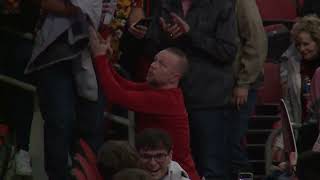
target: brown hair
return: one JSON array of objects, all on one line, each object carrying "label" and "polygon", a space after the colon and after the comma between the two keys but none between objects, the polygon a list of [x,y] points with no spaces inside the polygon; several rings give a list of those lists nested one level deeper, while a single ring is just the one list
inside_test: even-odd
[{"label": "brown hair", "polygon": [[138,160],[139,158],[137,153],[127,142],[123,141],[109,141],[105,143],[104,143],[99,151],[98,156],[98,166],[100,171],[106,179],[110,179],[113,175],[123,169],[128,168],[137,168],[139,167]]},{"label": "brown hair", "polygon": [[172,148],[172,142],[171,138],[168,133],[164,131],[159,129],[148,128],[144,130],[139,134],[137,135],[136,139],[135,146],[138,152],[141,150],[150,150],[165,149],[168,153]]}]

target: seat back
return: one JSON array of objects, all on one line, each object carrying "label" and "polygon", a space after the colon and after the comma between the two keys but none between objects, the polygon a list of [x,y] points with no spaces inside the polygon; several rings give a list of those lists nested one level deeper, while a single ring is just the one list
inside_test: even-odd
[{"label": "seat back", "polygon": [[77,153],[75,153],[73,160],[73,167],[71,171],[72,177],[76,180],[103,180],[103,178],[98,169],[97,164],[97,159],[95,154],[87,143],[82,139],[80,139],[79,142],[79,149]]},{"label": "seat back", "polygon": [[263,20],[291,20],[295,19],[298,15],[298,11],[297,2],[294,0],[256,0],[261,16]]}]

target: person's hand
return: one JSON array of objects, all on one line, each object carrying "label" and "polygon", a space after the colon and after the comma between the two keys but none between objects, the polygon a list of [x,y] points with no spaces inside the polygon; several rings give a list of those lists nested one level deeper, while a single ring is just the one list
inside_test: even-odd
[{"label": "person's hand", "polygon": [[246,87],[235,87],[233,90],[233,92],[232,101],[237,108],[239,111],[241,106],[241,105],[245,104],[247,102],[248,92],[248,88]]},{"label": "person's hand", "polygon": [[101,55],[105,55],[112,56],[112,52],[113,52],[110,44],[111,38],[111,36],[108,36],[107,39],[103,39],[99,33],[91,26],[89,28],[89,39],[90,39],[89,43],[92,55],[95,57]]},{"label": "person's hand", "polygon": [[286,162],[281,162],[278,166],[279,170],[284,172],[289,168],[289,164]]},{"label": "person's hand", "polygon": [[165,21],[164,18],[161,17],[160,20],[160,24],[163,30],[163,31],[167,32],[170,37],[170,38],[175,39],[179,38],[182,35],[189,32],[190,28],[188,24],[180,17],[176,14],[174,13],[170,13],[170,14],[172,18],[172,24]]},{"label": "person's hand", "polygon": [[139,39],[143,39],[145,36],[148,29],[146,26],[138,25],[136,25],[139,21],[136,22],[130,25],[128,30],[135,38]]}]

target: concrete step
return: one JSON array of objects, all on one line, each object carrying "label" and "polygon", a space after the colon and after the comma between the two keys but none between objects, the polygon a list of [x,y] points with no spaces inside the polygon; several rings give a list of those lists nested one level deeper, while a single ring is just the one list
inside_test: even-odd
[{"label": "concrete step", "polygon": [[272,129],[274,123],[281,119],[280,118],[278,115],[252,115],[249,122],[249,129]]},{"label": "concrete step", "polygon": [[259,104],[261,105],[256,105],[255,110],[255,114],[258,115],[276,115],[280,112],[279,109],[279,104],[262,104],[264,105]]}]

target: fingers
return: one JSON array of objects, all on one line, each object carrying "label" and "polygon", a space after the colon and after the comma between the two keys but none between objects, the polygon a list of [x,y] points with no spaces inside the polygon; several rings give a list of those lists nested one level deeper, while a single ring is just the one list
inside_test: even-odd
[{"label": "fingers", "polygon": [[144,38],[147,31],[147,27],[140,25],[138,25],[134,24],[130,26],[129,31],[130,33],[138,39],[142,39]]},{"label": "fingers", "polygon": [[165,21],[163,17],[160,17],[160,25],[165,32],[167,32],[168,28],[168,26]]},{"label": "fingers", "polygon": [[181,31],[179,31],[172,36],[173,39],[176,39],[185,33]]},{"label": "fingers", "polygon": [[185,32],[189,31],[187,29],[188,24],[187,26],[187,24],[183,19],[176,14],[174,13],[170,13],[171,17],[172,17],[173,21],[174,22]]},{"label": "fingers", "polygon": [[176,14],[171,12],[170,14],[174,22],[180,24],[181,22],[185,22],[181,19],[183,18],[181,18]]},{"label": "fingers", "polygon": [[180,27],[176,24],[174,24],[170,26],[169,25],[168,30],[167,28],[168,33],[173,34],[175,34],[180,31]]},{"label": "fingers", "polygon": [[234,96],[232,100],[232,102],[236,107],[237,110],[239,110],[242,108],[240,107],[247,103],[247,101],[246,97],[240,96]]},{"label": "fingers", "polygon": [[97,32],[96,31],[93,27],[94,26],[89,26],[88,30],[89,30],[90,41],[91,40],[98,40]]},{"label": "fingers", "polygon": [[168,24],[161,16],[160,20],[160,24],[164,32],[167,32],[171,39],[175,39],[179,37],[185,33],[189,31],[189,27],[187,23],[180,17],[176,14],[174,13],[170,13],[171,16],[173,21],[173,24]]}]

